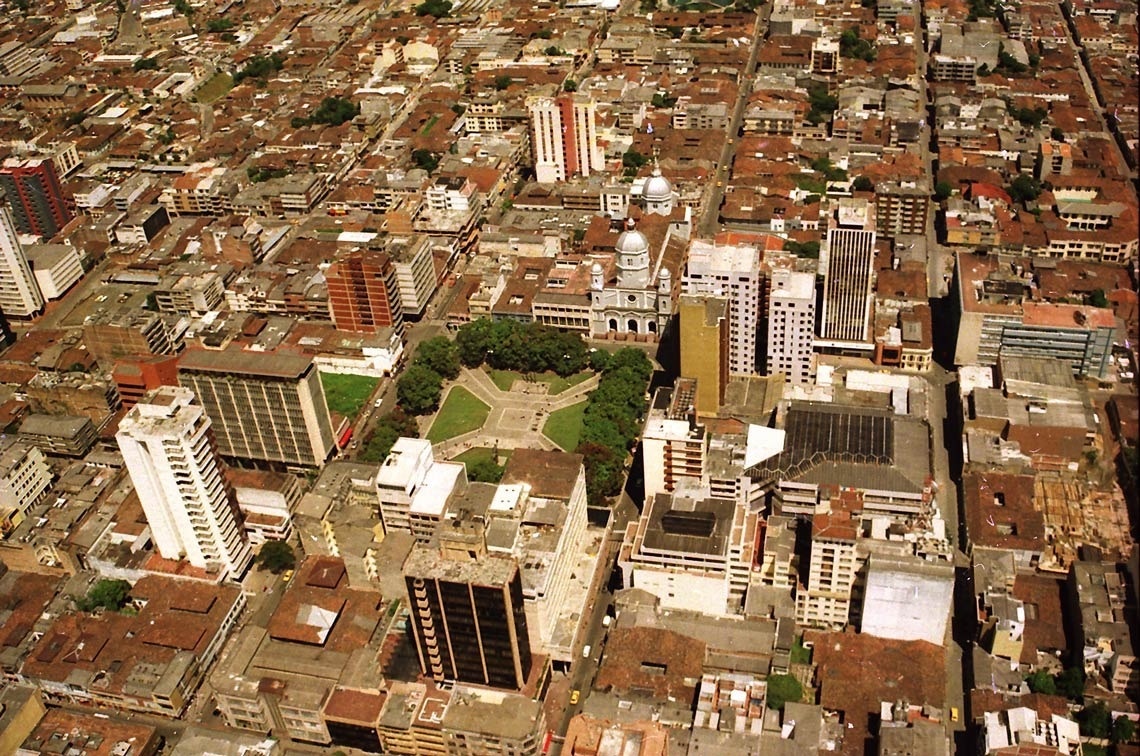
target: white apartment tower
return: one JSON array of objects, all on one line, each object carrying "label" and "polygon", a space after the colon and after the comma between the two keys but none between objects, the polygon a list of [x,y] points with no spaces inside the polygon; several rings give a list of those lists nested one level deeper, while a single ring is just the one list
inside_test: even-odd
[{"label": "white apartment tower", "polygon": [[768,373],[783,372],[792,383],[803,384],[810,380],[813,339],[815,324],[815,278],[813,274],[780,269],[773,272],[770,279],[771,286],[768,301],[767,364]]},{"label": "white apartment tower", "polygon": [[43,309],[44,299],[33,275],[23,248],[19,241],[15,224],[7,208],[0,206],[0,311],[11,317],[29,317],[38,313]]},{"label": "white apartment tower", "polygon": [[223,477],[214,445],[210,421],[203,407],[194,403],[194,394],[188,389],[177,387],[160,387],[147,395],[130,410],[121,422],[116,437],[129,474],[137,492],[155,544],[162,558],[178,560],[184,559],[194,567],[219,572],[230,578],[240,577],[252,562],[253,556],[240,524],[236,499]]},{"label": "white apartment tower", "polygon": [[531,136],[537,182],[543,183],[563,182],[574,175],[587,176],[604,170],[604,154],[598,143],[596,105],[592,99],[579,95],[563,94],[556,97],[533,97],[528,99],[527,105],[531,120]]},{"label": "white apartment tower", "polygon": [[689,295],[708,295],[725,298],[729,303],[729,373],[741,375],[750,375],[756,373],[756,347],[760,316],[761,286],[763,278],[760,263],[760,251],[755,247],[739,245],[720,245],[695,239],[690,246],[689,256],[682,280],[682,293]]},{"label": "white apartment tower", "polygon": [[824,341],[845,342],[870,342],[870,335],[876,235],[873,205],[868,200],[845,198],[839,201],[838,208],[830,219],[825,254],[821,256],[821,268],[826,269],[820,336]]}]

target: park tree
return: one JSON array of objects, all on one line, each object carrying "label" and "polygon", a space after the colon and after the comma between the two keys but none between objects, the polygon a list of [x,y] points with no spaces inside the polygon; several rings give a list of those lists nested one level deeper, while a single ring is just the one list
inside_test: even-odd
[{"label": "park tree", "polygon": [[463,326],[457,333],[455,343],[459,359],[466,367],[478,367],[484,363],[492,343],[492,321],[486,318],[481,318]]},{"label": "park tree", "polygon": [[467,475],[469,480],[473,482],[495,483],[496,484],[501,481],[505,469],[505,465],[499,465],[490,459],[482,459],[467,466]]},{"label": "park tree", "polygon": [[438,336],[422,342],[417,349],[415,362],[434,371],[446,379],[453,380],[458,377],[461,365],[456,344],[444,336]]},{"label": "park tree", "polygon": [[405,372],[397,382],[397,400],[400,406],[407,412],[413,415],[421,415],[430,413],[438,407],[442,391],[442,377],[432,369],[418,364],[412,364]]},{"label": "park tree", "polygon": [[586,473],[588,502],[593,506],[604,506],[606,498],[617,495],[621,490],[624,459],[618,457],[612,449],[601,444],[590,442],[581,442],[575,451],[582,455]]},{"label": "park tree", "polygon": [[399,437],[418,438],[419,430],[414,418],[404,411],[401,407],[397,406],[393,411],[380,418],[371,434],[367,439],[361,452],[358,456],[360,460],[368,462],[381,462],[386,458]]},{"label": "park tree", "polygon": [[77,608],[81,611],[93,613],[98,607],[112,611],[118,611],[124,607],[128,599],[131,588],[131,584],[125,580],[101,579],[94,584],[85,596],[76,601]]},{"label": "park tree", "polygon": [[282,540],[268,540],[261,547],[256,558],[259,569],[267,570],[273,574],[279,574],[287,570],[294,569],[296,565],[296,555],[288,543]]},{"label": "park tree", "polygon": [[801,700],[803,695],[802,685],[794,676],[783,674],[778,674],[767,677],[767,696],[766,700],[768,708],[778,710],[782,709],[787,702],[797,702]]}]

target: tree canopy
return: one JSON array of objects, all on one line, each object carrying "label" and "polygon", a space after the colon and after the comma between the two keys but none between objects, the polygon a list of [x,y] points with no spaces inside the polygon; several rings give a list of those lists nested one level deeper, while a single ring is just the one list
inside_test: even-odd
[{"label": "tree canopy", "polygon": [[283,540],[269,540],[262,545],[256,557],[256,561],[260,569],[267,570],[274,574],[279,574],[296,566],[296,556],[291,546]]},{"label": "tree canopy", "polygon": [[493,368],[523,372],[538,372],[551,371],[565,377],[585,369],[590,361],[585,343],[578,334],[560,332],[556,329],[536,323],[524,323],[510,320],[492,321],[484,318],[465,325],[458,330],[455,343],[460,362],[469,367],[476,367],[486,363]]},{"label": "tree canopy", "polygon": [[442,375],[421,364],[412,363],[397,382],[397,401],[405,411],[413,415],[421,415],[430,413],[438,407],[442,391]]},{"label": "tree canopy", "polygon": [[364,443],[363,448],[358,457],[361,461],[372,462],[381,462],[387,457],[396,441],[401,437],[415,438],[419,436],[419,430],[414,418],[397,406],[392,412],[380,418],[371,434]]},{"label": "tree canopy", "polygon": [[461,367],[457,348],[454,342],[444,336],[437,336],[422,343],[418,346],[414,363],[422,365],[436,372],[443,378],[453,380],[458,377]]},{"label": "tree canopy", "polygon": [[92,612],[99,607],[112,611],[118,611],[124,607],[128,599],[132,585],[125,580],[101,579],[92,586],[86,595],[75,602],[79,611]]}]

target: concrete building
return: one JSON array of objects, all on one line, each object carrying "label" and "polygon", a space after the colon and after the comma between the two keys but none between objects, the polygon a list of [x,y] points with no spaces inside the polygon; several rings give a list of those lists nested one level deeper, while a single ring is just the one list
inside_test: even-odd
[{"label": "concrete building", "polygon": [[1067,616],[1072,637],[1080,640],[1080,656],[1084,661],[1086,670],[1101,677],[1108,688],[1115,694],[1134,698],[1140,687],[1140,663],[1135,655],[1130,628],[1135,621],[1136,608],[1127,578],[1117,566],[1110,563],[1080,561],[1073,564],[1066,588]]},{"label": "concrete building", "polygon": [[641,517],[627,527],[618,558],[625,585],[647,591],[659,599],[663,608],[688,610],[714,616],[732,615],[741,613],[757,542],[758,515],[750,512],[742,502],[708,496],[707,488],[681,486],[673,494],[660,494],[647,501]]},{"label": "concrete building", "polygon": [[936,645],[943,645],[945,641],[954,586],[954,571],[951,563],[926,561],[917,558],[895,559],[873,555],[868,562],[866,583],[863,599],[861,633],[899,640],[924,640]]},{"label": "concrete building", "polygon": [[81,753],[85,756],[155,756],[160,752],[161,737],[155,725],[139,722],[131,722],[102,715],[52,708],[16,748],[0,752],[22,756],[52,756],[56,754]]},{"label": "concrete building", "polygon": [[5,537],[27,517],[28,510],[45,496],[52,483],[52,472],[41,450],[25,441],[0,439],[0,536]]},{"label": "concrete building", "polygon": [[841,631],[849,621],[857,570],[861,567],[856,551],[857,530],[848,513],[842,510],[815,515],[812,520],[811,550],[807,585],[796,593],[796,620],[798,624]]},{"label": "concrete building", "polygon": [[422,671],[438,683],[449,680],[516,690],[523,689],[531,672],[532,660],[520,568],[514,557],[487,554],[482,526],[479,522],[455,520],[438,534],[438,545],[434,548],[417,543],[403,564],[412,628]]},{"label": "concrete building", "polygon": [[72,214],[67,206],[54,164],[50,159],[32,159],[28,160],[8,159],[0,170],[0,190],[6,197],[19,232],[50,239],[71,220]]},{"label": "concrete building", "polygon": [[26,318],[39,313],[43,308],[44,300],[30,267],[24,250],[18,239],[16,225],[8,210],[0,205],[0,310],[8,317]]},{"label": "concrete building", "polygon": [[564,181],[574,176],[587,176],[604,170],[604,156],[598,141],[596,108],[593,100],[585,96],[567,93],[554,97],[531,97],[527,102],[531,123],[531,141],[533,150],[536,179],[541,183],[552,183]]},{"label": "concrete building", "polygon": [[453,493],[461,493],[467,486],[466,470],[462,463],[435,461],[431,441],[402,437],[396,441],[376,475],[375,483],[379,504],[380,518],[386,534],[397,532],[410,533],[421,543],[428,544],[443,519]]},{"label": "concrete building", "polygon": [[[390,255],[396,276],[399,305],[404,318],[418,320],[425,314],[428,303],[438,288],[439,284],[435,263],[436,251],[442,247],[450,246],[437,238],[422,235],[411,238],[401,238],[387,245],[385,249]],[[402,333],[402,320],[393,326]]]},{"label": "concrete building", "polygon": [[353,252],[329,266],[325,273],[330,314],[338,330],[373,333],[385,328],[400,328],[402,321],[399,280],[391,259],[386,253],[370,250]]},{"label": "concrete building", "polygon": [[284,352],[257,352],[231,348],[221,351],[190,349],[178,365],[178,383],[191,389],[212,421],[219,451],[224,456],[275,464],[291,468],[309,468],[321,465],[333,452],[336,441],[318,370],[310,357]]},{"label": "concrete building", "polygon": [[32,734],[47,712],[39,692],[35,687],[24,685],[9,685],[0,691],[0,753],[15,754],[28,736]]},{"label": "concrete building", "polygon": [[678,300],[681,377],[695,382],[696,393],[692,400],[697,416],[715,416],[723,403],[729,378],[730,340],[730,312],[728,299],[721,297],[681,295]]},{"label": "concrete building", "polygon": [[1003,261],[992,255],[984,257],[961,252],[957,256],[956,292],[959,298],[960,316],[954,363],[961,365],[994,365],[1000,356],[1028,356],[1064,360],[1076,375],[1106,379],[1111,363],[1112,344],[1116,339],[1116,319],[1111,309],[1073,304],[1038,301],[1033,284],[1033,272],[1024,258]]},{"label": "concrete building", "polygon": [[1083,753],[1080,729],[1076,721],[1054,714],[1047,719],[1040,716],[1034,709],[1027,707],[1017,707],[1002,711],[990,711],[984,713],[981,727],[979,752],[984,756],[1007,753],[1038,753],[1042,752],[1062,754],[1066,756],[1079,756]]},{"label": "concrete building", "polygon": [[772,273],[768,304],[767,371],[770,375],[779,372],[785,374],[791,383],[804,384],[810,381],[812,372],[813,336],[815,328],[815,275],[785,270],[777,270]]},{"label": "concrete building", "polygon": [[214,446],[210,420],[203,408],[194,403],[194,393],[184,388],[164,387],[150,394],[134,406],[121,421],[116,436],[125,465],[137,492],[157,549],[165,559],[185,560],[196,568],[238,579],[252,563],[253,554],[245,538],[234,492],[223,476]]},{"label": "concrete building", "polygon": [[45,300],[54,300],[60,298],[76,283],[83,277],[83,270],[78,250],[72,246],[64,244],[27,245],[25,252],[29,265],[33,271],[36,282]]},{"label": "concrete building", "polygon": [[874,207],[866,200],[844,198],[839,201],[837,209],[830,217],[825,249],[821,256],[821,268],[826,270],[825,276],[820,333],[821,340],[839,346],[856,343],[864,343],[871,349],[871,319],[874,287],[875,231]]},{"label": "concrete building", "polygon": [[682,278],[682,293],[689,295],[708,295],[727,299],[729,312],[729,372],[738,375],[755,375],[757,364],[756,347],[759,335],[763,273],[760,264],[760,251],[755,247],[740,245],[722,245],[694,239],[690,247],[688,260]]},{"label": "concrete building", "polygon": [[26,417],[20,426],[18,433],[20,439],[36,446],[46,454],[73,457],[84,457],[97,440],[98,433],[92,421],[88,417],[38,414],[33,414]]},{"label": "concrete building", "polygon": [[101,362],[112,363],[123,357],[139,357],[151,355],[171,355],[182,349],[182,343],[159,314],[141,309],[127,308],[102,311],[89,318],[83,327],[84,342],[91,353]]},{"label": "concrete building", "polygon": [[674,492],[681,477],[700,482],[704,474],[706,449],[708,440],[705,426],[697,424],[693,402],[699,391],[696,381],[680,378],[673,387],[661,387],[655,392],[642,435],[643,465],[646,498],[659,494]]}]

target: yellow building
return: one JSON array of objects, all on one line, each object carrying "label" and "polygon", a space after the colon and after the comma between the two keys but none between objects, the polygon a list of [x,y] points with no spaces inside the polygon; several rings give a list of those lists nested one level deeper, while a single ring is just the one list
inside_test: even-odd
[{"label": "yellow building", "polygon": [[729,329],[729,308],[727,299],[704,295],[682,295],[678,303],[680,344],[680,370],[682,378],[696,379],[697,385],[695,408],[698,416],[715,416],[723,402],[728,377]]}]

